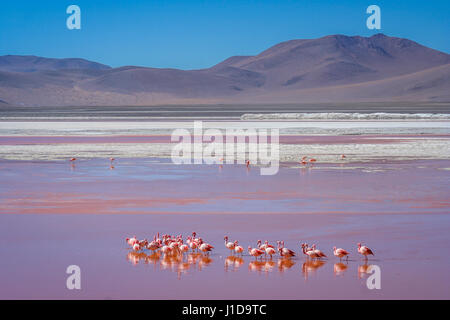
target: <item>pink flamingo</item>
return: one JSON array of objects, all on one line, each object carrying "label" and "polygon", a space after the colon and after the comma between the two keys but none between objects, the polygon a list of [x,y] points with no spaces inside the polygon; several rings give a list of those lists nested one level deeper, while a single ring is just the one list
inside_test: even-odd
[{"label": "pink flamingo", "polygon": [[333,249],[333,253],[335,256],[340,258],[340,260],[344,257],[346,256],[348,261],[348,258],[349,252],[341,248],[336,248],[336,246],[334,246]]},{"label": "pink flamingo", "polygon": [[374,255],[373,251],[369,248],[366,246],[362,246],[361,243],[359,243],[357,244],[358,248],[358,253],[362,254],[365,258],[366,261],[369,258],[366,256],[370,255]]},{"label": "pink flamingo", "polygon": [[179,249],[182,254],[186,252],[188,252],[189,248],[188,245],[184,244],[181,244],[179,247]]},{"label": "pink flamingo", "polygon": [[190,241],[189,240],[189,245],[192,251],[195,251],[198,247],[196,241],[195,241],[191,239],[189,239]]},{"label": "pink flamingo", "polygon": [[199,250],[208,254],[210,253],[208,252],[211,252],[214,247],[211,245],[207,243],[204,243],[202,239],[200,238],[199,237],[199,241],[200,247],[199,245]]},{"label": "pink flamingo", "polygon": [[138,241],[139,246],[142,248],[146,248],[149,243],[147,239],[143,239],[145,240]]},{"label": "pink flamingo", "polygon": [[269,248],[275,248],[271,245],[267,243],[269,242],[266,240],[264,244],[261,245],[262,241],[258,239],[257,244],[258,249],[262,250],[266,253],[265,254],[266,257],[267,253],[266,249]]},{"label": "pink flamingo", "polygon": [[165,255],[172,253],[172,248],[170,246],[166,245],[164,245],[163,247],[162,245],[161,252]]},{"label": "pink flamingo", "polygon": [[142,248],[141,247],[137,241],[136,243],[134,243],[132,247],[134,251],[138,251]]},{"label": "pink flamingo", "polygon": [[257,248],[251,248],[251,246],[248,246],[248,251],[250,255],[255,257],[255,260],[261,255],[265,253],[266,252]]},{"label": "pink flamingo", "polygon": [[168,246],[172,249],[172,252],[179,252],[179,242],[175,240],[172,240],[169,244]]},{"label": "pink flamingo", "polygon": [[156,239],[156,237],[154,237],[154,240],[150,242],[147,246],[147,249],[153,251],[154,251],[160,248],[160,245]]},{"label": "pink flamingo", "polygon": [[250,165],[250,161],[248,160],[246,160],[246,167],[248,168]]},{"label": "pink flamingo", "polygon": [[244,250],[244,248],[243,247],[238,245],[238,241],[237,240],[234,242],[235,246],[234,250],[236,254],[241,254],[241,256]]},{"label": "pink flamingo", "polygon": [[265,251],[265,255],[266,254],[270,256],[270,259],[272,259],[272,255],[276,254],[276,250],[272,247],[266,247]]},{"label": "pink flamingo", "polygon": [[302,253],[308,257],[309,257],[306,252],[305,247],[308,245],[305,243],[301,243]]},{"label": "pink flamingo", "polygon": [[195,238],[196,236],[196,232],[192,232],[192,237],[188,237],[188,241],[187,241],[192,251],[197,250],[199,246],[199,239]]},{"label": "pink flamingo", "polygon": [[303,253],[308,257],[312,259],[317,258],[319,258],[319,256],[312,248],[308,248],[308,245],[305,243],[301,245],[302,247]]},{"label": "pink flamingo", "polygon": [[232,241],[228,242],[229,237],[228,239],[228,236],[226,236],[224,237],[225,243],[225,247],[231,251],[233,254],[233,252],[235,248],[235,243],[231,242]]},{"label": "pink flamingo", "polygon": [[295,256],[295,252],[289,249],[284,247],[284,241],[277,241],[278,245],[278,250],[280,254],[280,256],[285,257],[291,257]]},{"label": "pink flamingo", "polygon": [[326,257],[327,257],[321,250],[317,249],[316,250],[316,245],[314,244],[313,243],[312,248],[319,258]]},{"label": "pink flamingo", "polygon": [[264,242],[265,243],[261,245],[262,241],[260,240],[258,240],[257,243],[258,248],[262,250],[265,250],[267,248],[274,248],[274,246],[270,245],[267,240]]},{"label": "pink flamingo", "polygon": [[126,243],[127,241],[128,245],[132,247],[136,242],[138,242],[138,240],[136,238],[136,236],[131,237],[133,238],[126,238]]}]

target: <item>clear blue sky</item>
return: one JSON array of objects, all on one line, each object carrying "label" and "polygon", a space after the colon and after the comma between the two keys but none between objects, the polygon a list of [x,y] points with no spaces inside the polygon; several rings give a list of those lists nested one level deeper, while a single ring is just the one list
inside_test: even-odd
[{"label": "clear blue sky", "polygon": [[[59,58],[68,57],[80,57],[114,66],[133,65],[190,69],[209,67],[232,55],[251,55],[256,54],[281,41],[300,38],[314,38],[332,34],[340,34],[369,36],[378,32],[393,36],[408,38],[435,49],[450,53],[450,0],[429,1],[401,0],[380,1],[338,0],[317,1],[312,0],[146,0],[17,0],[0,2],[0,55],[13,54],[34,55]],[[81,7],[82,30],[67,30],[66,25],[66,8],[73,3]],[[381,31],[368,30],[366,26],[366,8],[373,3],[381,7]]]}]

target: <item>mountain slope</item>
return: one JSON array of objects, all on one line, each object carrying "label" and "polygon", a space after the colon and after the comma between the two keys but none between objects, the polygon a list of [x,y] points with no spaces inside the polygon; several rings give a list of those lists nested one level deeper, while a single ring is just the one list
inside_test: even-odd
[{"label": "mountain slope", "polygon": [[331,103],[337,102],[392,101],[411,101],[446,102],[450,101],[450,64],[423,70],[413,73],[376,80],[359,83],[311,88],[302,88],[294,90],[287,90],[268,93],[260,92],[238,100],[241,103],[276,103],[281,101],[285,103],[307,102],[310,103],[314,102]]},{"label": "mountain slope", "polygon": [[329,36],[317,39],[305,40],[292,40],[275,45],[256,56],[241,59],[228,65],[231,66],[265,74],[269,80],[266,85],[268,87],[291,86],[303,88],[374,80],[415,72],[440,65],[450,63],[450,55],[422,46],[415,42],[405,39],[390,37],[380,34],[368,38],[356,36],[352,37],[340,35]]},{"label": "mountain slope", "polygon": [[140,92],[155,92],[169,94],[179,97],[216,97],[229,95],[250,88],[254,86],[250,80],[242,74],[247,72],[243,70],[238,70],[239,75],[221,74],[220,72],[214,73],[197,70],[188,71],[173,69],[164,69],[133,67],[125,67],[113,70],[93,79],[89,79],[80,83],[80,88],[90,91],[107,91],[128,94],[132,94]]},{"label": "mountain slope", "polygon": [[254,56],[237,56],[231,57],[210,68],[199,70],[160,69],[130,66],[115,68],[81,59],[52,59],[29,56],[0,56],[0,97],[11,104],[24,105],[140,105],[176,103],[228,103],[299,102],[330,101],[335,102],[404,100],[409,101],[450,101],[450,68],[450,55],[423,46],[413,41],[379,34],[369,37],[335,35],[314,39],[292,40],[280,43]]},{"label": "mountain slope", "polygon": [[75,58],[59,59],[38,57],[36,56],[28,56],[6,55],[4,56],[0,56],[0,71],[21,72],[33,72],[43,70],[56,70],[79,69],[102,70],[110,69],[112,67],[83,59]]}]

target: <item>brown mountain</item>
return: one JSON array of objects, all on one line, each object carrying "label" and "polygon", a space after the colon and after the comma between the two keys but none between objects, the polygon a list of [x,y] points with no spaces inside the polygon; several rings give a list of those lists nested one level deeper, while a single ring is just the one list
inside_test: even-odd
[{"label": "brown mountain", "polygon": [[84,59],[74,58],[57,59],[51,58],[47,58],[32,56],[4,55],[6,56],[0,56],[0,70],[4,71],[19,72],[33,72],[41,70],[75,70],[80,69],[103,70],[109,69],[112,67],[94,62],[89,61]]},{"label": "brown mountain", "polygon": [[293,40],[278,44],[255,56],[238,56],[232,57],[208,69],[190,70],[147,68],[133,66],[114,68],[81,59],[50,59],[34,57],[8,56],[0,57],[0,100],[11,104],[24,105],[143,105],[167,103],[219,103],[300,102],[413,101],[450,101],[450,55],[428,48],[410,40],[378,34],[370,37],[335,35],[315,39]]}]

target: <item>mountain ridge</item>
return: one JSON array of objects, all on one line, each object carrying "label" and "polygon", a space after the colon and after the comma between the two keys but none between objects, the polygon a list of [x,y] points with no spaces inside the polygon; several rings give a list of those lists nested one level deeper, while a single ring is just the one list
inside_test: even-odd
[{"label": "mountain ridge", "polygon": [[[253,56],[232,56],[208,68],[193,70],[184,70],[169,68],[153,68],[134,66],[126,66],[115,68],[96,62],[76,58],[62,59],[43,58],[34,56],[0,56],[0,100],[19,105],[103,105],[118,104],[141,105],[181,103],[252,103],[267,99],[282,103],[288,101],[357,101],[390,100],[449,101],[450,84],[447,80],[450,55],[421,45],[411,40],[378,34],[369,37],[337,35],[331,35],[315,39],[297,39],[281,42]],[[386,82],[397,87],[382,91],[373,86],[384,88]]]}]

